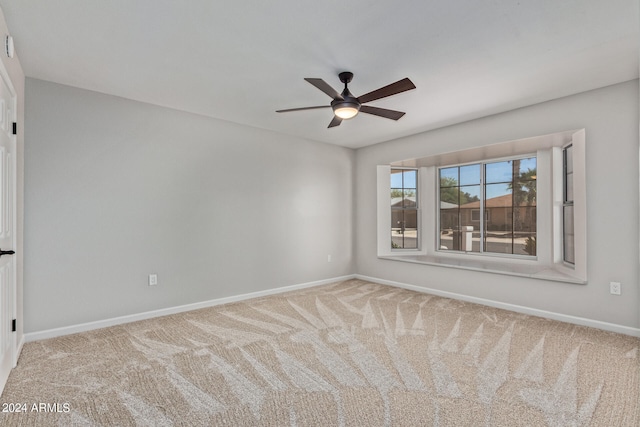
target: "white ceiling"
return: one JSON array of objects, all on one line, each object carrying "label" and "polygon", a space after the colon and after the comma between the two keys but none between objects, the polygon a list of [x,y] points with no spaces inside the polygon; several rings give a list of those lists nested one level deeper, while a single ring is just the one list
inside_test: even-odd
[{"label": "white ceiling", "polygon": [[[276,0],[272,1],[156,0],[121,0],[99,1],[75,0],[0,0],[19,58],[27,76],[128,98],[323,142],[356,148],[632,79],[639,77],[639,0],[529,0],[384,1],[364,0],[334,1]],[[357,96],[409,76],[417,89],[370,103],[375,106],[407,112],[398,122],[364,114],[327,130],[332,114],[330,108],[279,114],[274,110],[327,104],[332,100],[302,78],[319,77],[341,92],[338,72],[351,71],[356,75],[348,88]]]}]

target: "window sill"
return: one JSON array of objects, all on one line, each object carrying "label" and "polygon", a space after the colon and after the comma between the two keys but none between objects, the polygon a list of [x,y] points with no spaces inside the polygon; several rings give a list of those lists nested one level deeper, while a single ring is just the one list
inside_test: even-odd
[{"label": "window sill", "polygon": [[585,279],[571,275],[571,270],[565,267],[560,267],[549,265],[541,265],[529,262],[510,262],[494,260],[470,260],[466,258],[443,257],[430,255],[402,254],[403,255],[383,256],[377,258],[382,259],[420,264],[451,268],[485,272],[505,275],[576,284],[587,284]]}]

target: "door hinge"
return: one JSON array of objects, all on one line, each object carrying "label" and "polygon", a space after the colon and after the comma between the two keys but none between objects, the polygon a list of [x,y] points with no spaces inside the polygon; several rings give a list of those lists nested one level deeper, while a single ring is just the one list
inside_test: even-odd
[{"label": "door hinge", "polygon": [[15,122],[13,122],[12,131],[13,135],[17,135],[17,123]]},{"label": "door hinge", "polygon": [[16,332],[17,328],[16,319],[12,319],[12,332]]}]

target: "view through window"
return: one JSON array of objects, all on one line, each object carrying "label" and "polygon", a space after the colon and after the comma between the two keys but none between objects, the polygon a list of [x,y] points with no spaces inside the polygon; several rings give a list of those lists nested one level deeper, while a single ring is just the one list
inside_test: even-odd
[{"label": "view through window", "polygon": [[414,169],[391,169],[391,235],[392,233],[391,243],[392,249],[418,249],[418,227],[417,220],[418,216],[417,201],[417,178],[418,172]]},{"label": "view through window", "polygon": [[439,168],[440,223],[440,250],[448,250],[483,253],[495,253],[536,256],[536,184],[537,172],[536,156]]}]

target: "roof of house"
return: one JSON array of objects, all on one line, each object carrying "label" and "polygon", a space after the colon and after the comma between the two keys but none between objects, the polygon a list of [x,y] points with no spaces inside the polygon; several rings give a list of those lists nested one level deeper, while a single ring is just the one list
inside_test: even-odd
[{"label": "roof of house", "polygon": [[[511,207],[513,202],[512,198],[512,194],[507,194],[505,195],[499,196],[492,198],[486,200],[484,204],[485,208],[490,208]],[[474,201],[459,206],[460,208],[480,209],[480,201]],[[445,202],[441,202],[441,209],[452,209],[458,207],[458,205],[453,204]],[[533,203],[528,203],[526,200],[520,203],[520,207],[532,206],[536,206],[535,200]],[[442,204],[447,203],[447,208]]]}]

